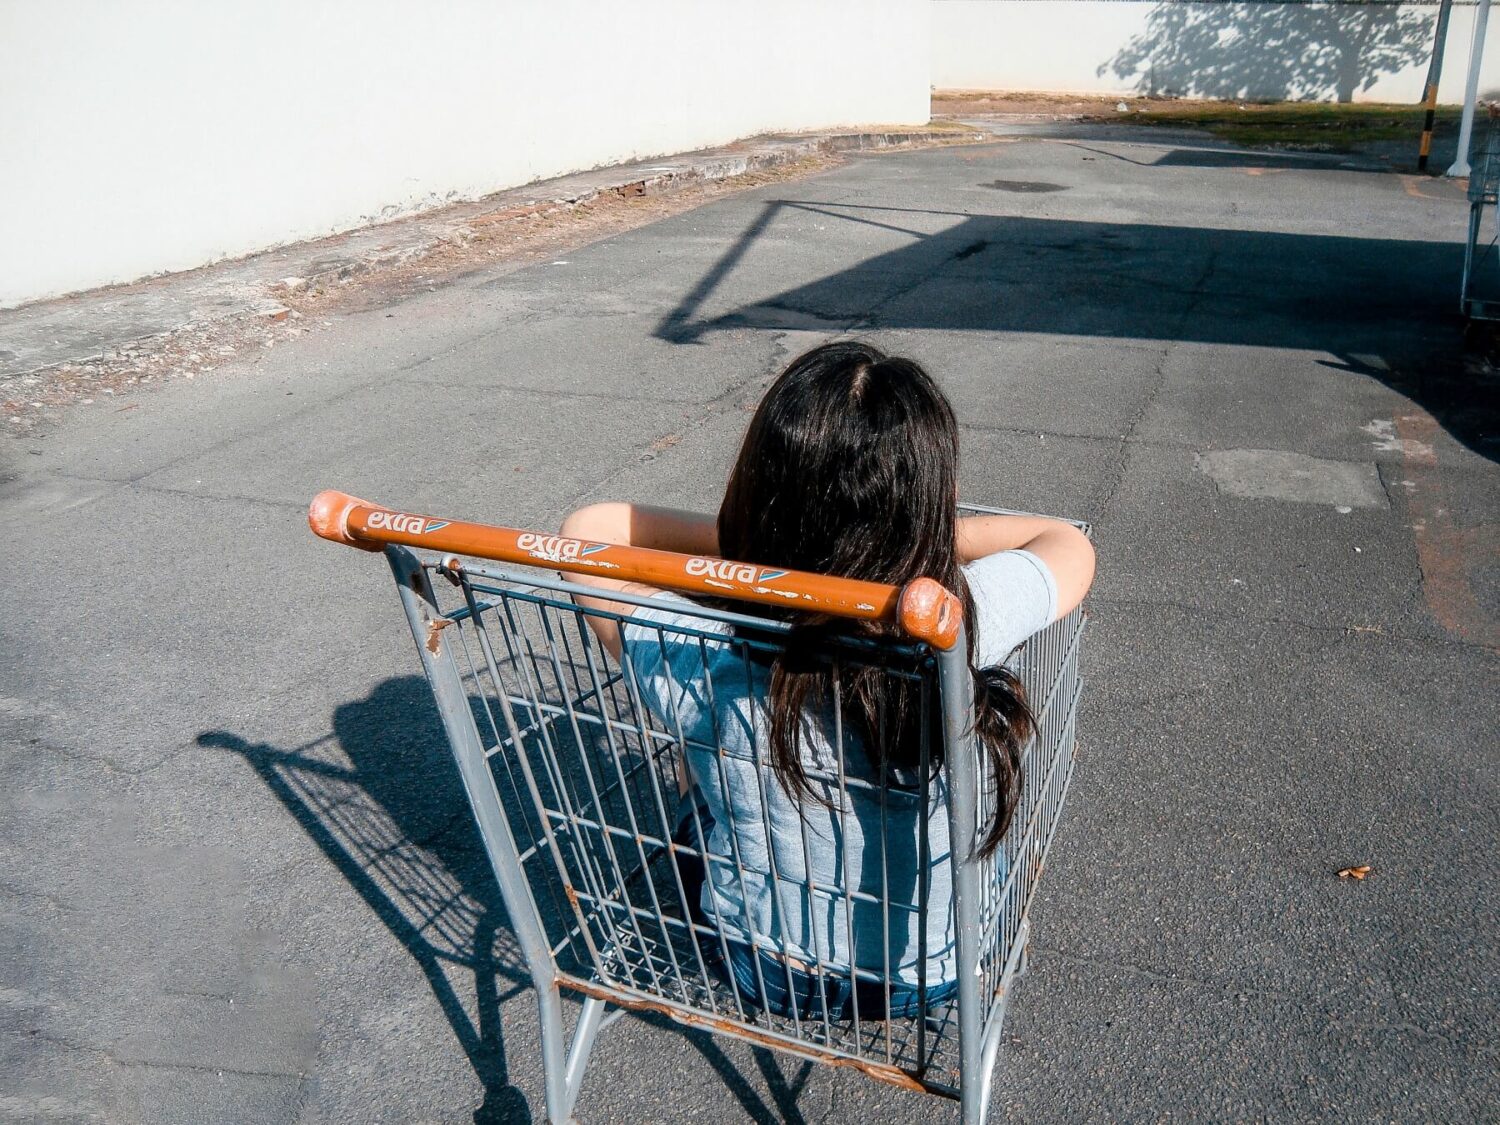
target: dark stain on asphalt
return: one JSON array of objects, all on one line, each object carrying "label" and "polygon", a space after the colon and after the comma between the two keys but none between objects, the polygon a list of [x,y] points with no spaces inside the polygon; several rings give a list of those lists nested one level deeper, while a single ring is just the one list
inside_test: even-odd
[{"label": "dark stain on asphalt", "polygon": [[1067,190],[1066,186],[1048,182],[1005,180],[995,180],[978,186],[1015,193],[1046,193]]}]

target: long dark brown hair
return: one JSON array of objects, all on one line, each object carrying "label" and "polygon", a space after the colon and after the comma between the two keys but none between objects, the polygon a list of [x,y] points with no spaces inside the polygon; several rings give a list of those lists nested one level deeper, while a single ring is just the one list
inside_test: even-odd
[{"label": "long dark brown hair", "polygon": [[[971,670],[974,650],[973,603],[956,551],[958,428],[952,408],[933,380],[915,361],[888,356],[867,343],[845,342],[820,346],[794,360],[768,390],[751,420],[717,517],[720,552],[727,559],[897,585],[925,576],[936,580],[958,596],[965,610]],[[820,636],[836,629],[889,637],[899,630],[894,624],[841,622],[798,614],[785,651],[772,661],[768,701],[770,760],[776,776],[790,794],[820,800],[806,774],[799,748],[804,707],[832,698],[832,667],[808,656]],[[884,773],[918,769],[924,722],[917,684],[865,663],[845,667],[839,684],[844,724],[860,733],[873,763]],[[1034,726],[1019,680],[1002,666],[975,671],[975,733],[997,791],[996,809],[980,845],[981,854],[993,853],[1006,831],[1020,793],[1020,754]],[[936,707],[930,707],[930,769],[941,768],[943,754]]]}]

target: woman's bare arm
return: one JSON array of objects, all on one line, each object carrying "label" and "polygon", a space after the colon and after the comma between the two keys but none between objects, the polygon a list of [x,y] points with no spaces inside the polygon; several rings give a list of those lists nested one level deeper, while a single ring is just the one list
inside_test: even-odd
[{"label": "woman's bare arm", "polygon": [[1092,583],[1095,571],[1095,553],[1092,543],[1083,532],[1067,522],[1037,516],[973,515],[958,520],[957,551],[961,562],[966,563],[1006,550],[1023,549],[1037,556],[1053,575],[1058,591],[1058,617],[1064,616],[1080,604]]},{"label": "woman's bare arm", "polygon": [[[1063,521],[1033,516],[978,515],[959,518],[957,530],[957,554],[963,563],[1007,550],[1024,549],[1039,557],[1053,575],[1058,588],[1058,615],[1065,615],[1080,603],[1092,583],[1095,563],[1094,548],[1085,534]],[[719,554],[716,516],[622,502],[603,502],[580,509],[565,518],[560,532],[570,538],[709,556]],[[570,582],[596,590],[597,594],[576,594],[575,601],[582,606],[629,616],[635,606],[608,598],[610,591],[650,596],[660,592],[657,587],[594,575],[569,573],[563,576]],[[621,639],[617,622],[589,615],[587,621],[611,656],[620,657]]]},{"label": "woman's bare arm", "polygon": [[[562,524],[561,533],[570,538],[698,555],[718,554],[717,520],[712,515],[620,502],[605,502],[588,506],[570,514]],[[574,595],[574,600],[582,607],[629,615],[635,606],[607,598],[608,592],[623,592],[649,597],[660,591],[656,587],[593,575],[568,573],[564,579],[599,591],[599,596]],[[618,624],[611,619],[589,616],[585,618],[607,651],[618,660],[621,652],[621,639]]]}]

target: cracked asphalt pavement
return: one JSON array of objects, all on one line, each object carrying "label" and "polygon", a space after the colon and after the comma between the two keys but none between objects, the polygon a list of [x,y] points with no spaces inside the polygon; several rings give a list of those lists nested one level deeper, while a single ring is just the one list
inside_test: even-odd
[{"label": "cracked asphalt pavement", "polygon": [[[789,355],[834,335],[862,335],[929,365],[963,417],[965,497],[1092,520],[1100,553],[1075,780],[1035,909],[1032,969],[1012,1001],[993,1099],[996,1120],[1492,1120],[1500,1095],[1496,1061],[1498,512],[1494,376],[1465,352],[1455,306],[1465,203],[1453,185],[1363,170],[1337,158],[1264,158],[1173,135],[1051,125],[972,147],[863,158],[811,178],[751,190],[533,265],[488,267],[332,314],[328,325],[199,379],[75,409],[51,432],[4,438],[3,554],[11,602],[1,621],[0,1118],[117,1122],[533,1121],[543,1114],[535,1009],[382,561],[311,537],[303,510],[325,486],[416,510],[551,530],[570,507],[602,496],[712,507],[754,400]],[[950,1120],[953,1106],[632,1015],[602,1033],[577,1108],[582,1122]]]}]

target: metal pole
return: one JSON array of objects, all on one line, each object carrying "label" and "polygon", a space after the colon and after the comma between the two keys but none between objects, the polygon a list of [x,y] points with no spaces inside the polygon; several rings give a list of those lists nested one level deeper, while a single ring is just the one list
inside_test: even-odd
[{"label": "metal pole", "polygon": [[578,1027],[586,1042],[576,1044],[570,1064],[559,992],[556,965],[521,862],[517,846],[493,780],[450,639],[441,632],[448,620],[440,614],[429,577],[414,554],[394,544],[385,551],[470,805],[515,936],[522,950],[536,989],[539,1008],[546,1109],[549,1125],[566,1125],[571,1119],[583,1067],[601,1012],[584,1011]]},{"label": "metal pole", "polygon": [[983,1125],[990,1086],[982,1072],[984,1030],[983,1021],[991,998],[980,994],[980,943],[983,939],[981,911],[981,861],[978,855],[978,798],[983,782],[973,732],[973,677],[968,662],[965,633],[962,624],[953,647],[938,653],[948,793],[950,841],[957,950],[960,1111],[964,1125]]},{"label": "metal pole", "polygon": [[1481,65],[1484,51],[1484,41],[1491,0],[1480,0],[1476,13],[1471,48],[1468,77],[1456,159],[1446,172],[1447,177],[1468,177],[1471,171],[1468,158],[1471,141]]},{"label": "metal pole", "polygon": [[1424,173],[1428,165],[1446,40],[1452,4],[1452,0],[1442,0],[1437,18],[1434,44],[1425,89],[1424,102],[1425,108],[1424,125],[1420,143],[1417,170]]}]

